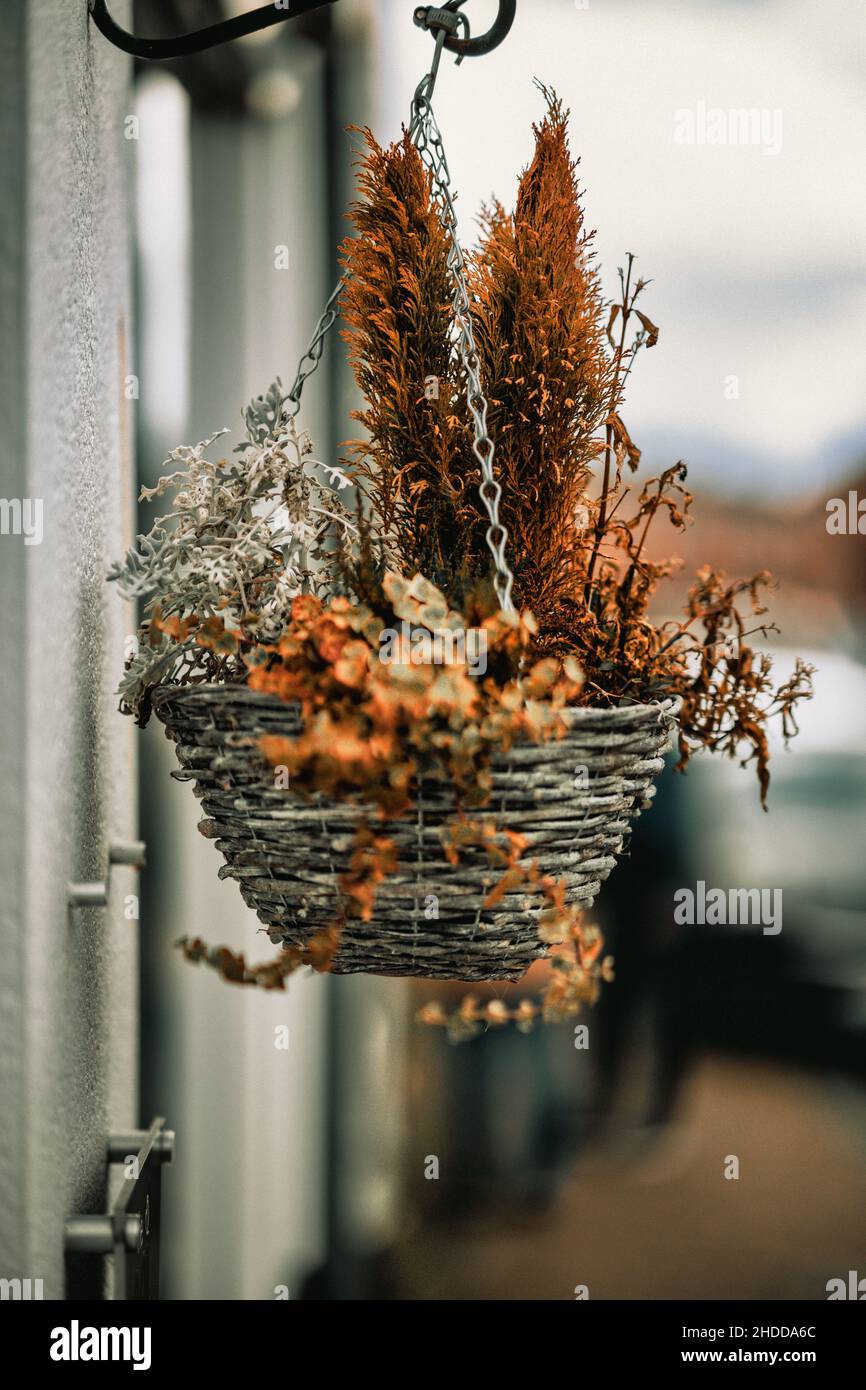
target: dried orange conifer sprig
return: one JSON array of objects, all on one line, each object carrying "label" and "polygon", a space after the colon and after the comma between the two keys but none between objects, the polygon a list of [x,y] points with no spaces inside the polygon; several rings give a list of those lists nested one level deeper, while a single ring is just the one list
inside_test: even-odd
[{"label": "dried orange conifer sprig", "polygon": [[[509,555],[514,573],[516,602],[533,610],[543,641],[565,602],[578,600],[592,504],[586,492],[601,450],[599,429],[618,404],[617,377],[605,341],[605,309],[592,249],[593,232],[586,230],[575,161],[567,144],[567,114],[558,98],[545,90],[549,111],[535,128],[535,156],[520,177],[514,214],[495,203],[484,211],[482,245],[472,260],[473,318],[495,449],[495,470],[503,489],[500,514],[509,531]],[[480,518],[473,537],[480,553],[486,524]]]},{"label": "dried orange conifer sprig", "polygon": [[424,572],[435,584],[460,572],[466,498],[478,476],[471,461],[471,437],[461,400],[462,374],[452,351],[451,292],[447,238],[432,197],[431,178],[408,135],[385,150],[365,131],[366,153],[358,173],[361,198],[349,211],[355,234],[343,242],[340,259],[348,275],[340,303],[349,358],[366,407],[353,415],[367,430],[367,440],[350,442],[357,476],[362,479],[384,540],[394,546],[407,573]]}]

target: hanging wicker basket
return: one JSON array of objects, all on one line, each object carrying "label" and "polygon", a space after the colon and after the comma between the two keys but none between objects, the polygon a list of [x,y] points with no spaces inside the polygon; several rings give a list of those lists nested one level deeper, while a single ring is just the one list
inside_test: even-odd
[{"label": "hanging wicker basket", "polygon": [[[175,742],[181,769],[171,775],[192,783],[206,813],[198,828],[216,843],[226,862],[219,875],[235,879],[275,943],[299,946],[337,917],[340,904],[338,877],[360,815],[358,807],[322,797],[303,798],[280,786],[260,747],[263,735],[297,736],[301,726],[298,708],[240,686],[162,686],[155,692],[154,709]],[[526,856],[536,858],[542,870],[566,883],[568,902],[588,908],[615,865],[633,818],[649,805],[675,722],[674,701],[599,710],[578,707],[567,711],[570,727],[566,736],[540,745],[525,743],[493,761],[491,801],[472,817],[489,818],[527,836]],[[424,780],[414,814],[387,825],[398,850],[399,871],[379,888],[373,921],[344,925],[333,971],[474,981],[518,979],[545,950],[537,935],[538,905],[522,890],[507,894],[494,910],[483,903],[497,876],[482,848],[468,847],[455,867],[445,859],[439,831],[454,813],[454,799],[448,782]]]}]

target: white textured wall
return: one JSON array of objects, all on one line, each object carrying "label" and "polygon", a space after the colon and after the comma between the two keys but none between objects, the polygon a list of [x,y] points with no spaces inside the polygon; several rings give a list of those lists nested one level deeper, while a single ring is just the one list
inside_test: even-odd
[{"label": "white textured wall", "polygon": [[[129,143],[124,137],[130,64],[89,25],[85,0],[6,0],[0,8],[0,104],[4,116],[4,157],[0,186],[0,295],[4,341],[0,359],[0,495],[44,499],[43,544],[25,548],[21,537],[0,536],[0,704],[2,731],[0,754],[0,1066],[0,1276],[44,1278],[46,1297],[63,1297],[62,1224],[70,1212],[104,1210],[105,1132],[137,1122],[135,1095],[137,1024],[135,973],[137,923],[124,920],[123,895],[134,891],[130,870],[115,872],[109,908],[66,915],[66,880],[103,877],[109,839],[132,835],[135,792],[132,729],[116,712],[114,690],[131,619],[103,578],[108,564],[127,544],[132,499],[131,420],[122,382],[129,371]],[[112,6],[121,24],[130,19],[126,0]]]},{"label": "white textured wall", "polygon": [[[242,990],[184,962],[171,943],[185,933],[243,950],[253,962],[272,957],[274,949],[234,882],[218,880],[222,857],[196,830],[202,811],[189,786],[170,780],[177,759],[156,718],[143,736],[143,813],[155,860],[142,905],[148,949],[147,1092],[177,1128],[177,1154],[163,1192],[163,1292],[171,1299],[273,1300],[278,1284],[297,1297],[304,1274],[324,1256],[326,1003],[327,980],[304,973],[283,994]],[[169,447],[202,438],[227,425],[233,433],[213,455],[227,454],[243,436],[242,406],[280,373],[287,386],[328,293],[323,133],[321,124],[323,60],[317,49],[296,37],[283,57],[273,107],[243,115],[192,113],[190,126],[158,123],[159,91],[167,80],[149,70],[141,99],[140,188],[143,480],[153,482]],[[156,385],[160,354],[174,350],[189,323],[188,381],[175,402],[188,395],[189,419],[171,424]],[[191,180],[187,318],[177,264],[186,220],[171,167],[186,139]],[[324,437],[326,395],[314,382],[307,421],[319,443]],[[289,246],[290,269],[275,269],[275,246]],[[289,1029],[289,1050],[275,1048],[275,1028]],[[170,279],[177,302],[164,297]]]}]

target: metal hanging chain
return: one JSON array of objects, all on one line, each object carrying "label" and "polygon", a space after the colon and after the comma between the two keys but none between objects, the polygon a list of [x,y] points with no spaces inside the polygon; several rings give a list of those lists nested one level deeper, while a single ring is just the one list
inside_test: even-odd
[{"label": "metal hanging chain", "polygon": [[[457,235],[457,220],[451,189],[451,182],[441,134],[432,109],[431,99],[446,38],[453,37],[466,22],[466,17],[455,12],[459,0],[450,0],[454,8],[428,12],[428,25],[436,28],[436,46],[430,71],[422,78],[413,96],[410,135],[421,159],[431,173],[442,223],[449,240],[448,267],[454,282],[452,309],[458,332],[458,349],[467,378],[466,399],[474,424],[473,451],[479,462],[482,478],[479,493],[490,521],[485,537],[495,565],[494,587],[502,610],[513,610],[512,590],[514,579],[504,551],[510,535],[498,516],[502,490],[493,470],[494,444],[487,427],[488,404],[480,380],[480,362],[472,328],[465,259]],[[346,281],[342,276],[331,294],[308,347],[301,359],[294,382],[284,402],[293,418],[297,415],[304,383],[315,371],[322,356],[325,338],[338,317],[336,302]]]},{"label": "metal hanging chain", "polygon": [[480,363],[472,326],[470,301],[466,278],[466,263],[457,235],[457,218],[451,191],[450,176],[442,138],[430,101],[435,82],[445,34],[442,27],[437,36],[436,50],[430,72],[419,83],[413,99],[410,132],[423,163],[431,171],[442,223],[449,240],[448,265],[454,284],[452,310],[459,333],[458,342],[460,357],[467,376],[466,399],[474,424],[473,450],[480,464],[482,479],[479,492],[489,518],[486,540],[494,561],[495,571],[494,585],[502,610],[510,610],[514,607],[512,599],[513,574],[504,555],[509,533],[498,515],[502,489],[493,472],[494,444],[487,427],[488,404],[480,380]]},{"label": "metal hanging chain", "polygon": [[318,366],[323,352],[326,338],[338,316],[337,301],[345,282],[342,277],[333,290],[318,321],[311,340],[299,363],[294,381],[283,401],[284,406],[295,407],[288,412],[294,418],[298,414],[303,386],[308,377],[314,373]]}]

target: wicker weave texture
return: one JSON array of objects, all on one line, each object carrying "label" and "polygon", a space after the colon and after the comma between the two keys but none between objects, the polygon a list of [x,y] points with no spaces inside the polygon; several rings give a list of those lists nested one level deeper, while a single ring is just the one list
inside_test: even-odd
[{"label": "wicker weave texture", "polygon": [[[206,816],[198,826],[226,858],[219,876],[233,878],[275,942],[298,945],[334,919],[338,911],[337,877],[348,854],[359,814],[355,807],[323,798],[302,799],[283,789],[258,748],[265,733],[293,737],[301,728],[297,708],[243,687],[213,684],[159,689],[153,706],[175,743],[181,769],[172,776],[193,782]],[[649,805],[675,722],[673,702],[601,710],[571,709],[567,736],[541,745],[521,744],[493,763],[493,794],[488,807],[471,814],[522,833],[543,870],[566,881],[569,901],[589,907],[616,862],[633,818]],[[474,981],[518,979],[544,949],[537,936],[538,898],[512,891],[492,911],[483,901],[498,876],[482,848],[466,848],[457,867],[447,863],[439,833],[455,809],[449,783],[427,780],[423,784],[415,812],[387,827],[398,848],[399,872],[378,890],[374,922],[345,925],[334,965],[335,973],[366,973]]]}]

